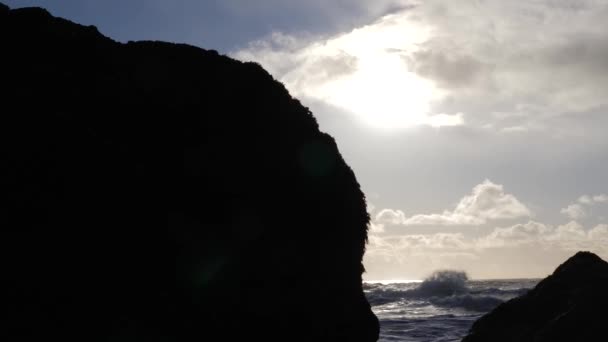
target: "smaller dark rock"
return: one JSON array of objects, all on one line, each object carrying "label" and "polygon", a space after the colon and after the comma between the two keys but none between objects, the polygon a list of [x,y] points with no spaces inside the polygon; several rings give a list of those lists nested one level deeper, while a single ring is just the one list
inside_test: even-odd
[{"label": "smaller dark rock", "polygon": [[516,342],[604,341],[608,340],[608,334],[605,327],[608,320],[606,309],[608,305],[608,263],[593,253],[587,252],[579,252],[556,269],[554,273],[540,282],[535,288],[524,295],[501,305],[475,322],[468,336],[464,337],[463,342]]}]

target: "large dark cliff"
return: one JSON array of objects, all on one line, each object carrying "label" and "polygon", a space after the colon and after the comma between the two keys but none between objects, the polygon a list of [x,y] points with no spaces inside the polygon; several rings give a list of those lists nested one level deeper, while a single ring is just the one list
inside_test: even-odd
[{"label": "large dark cliff", "polygon": [[543,280],[533,289],[526,294],[502,304],[492,311],[475,322],[468,336],[462,342],[569,342],[580,341],[591,342],[608,341],[608,332],[607,328],[608,318],[608,263],[594,254],[587,252],[579,252],[557,268],[553,274]]},{"label": "large dark cliff", "polygon": [[159,42],[118,43],[100,34],[95,28],[78,25],[36,8],[12,10],[0,4],[1,113],[0,118],[0,245],[2,260],[4,331],[15,340],[50,339],[90,341],[97,340],[178,340],[217,341],[228,340],[335,341],[376,341],[379,327],[360,286],[368,220],[364,196],[351,169],[346,165],[330,135],[320,132],[312,114],[256,63],[244,63],[192,46]]}]

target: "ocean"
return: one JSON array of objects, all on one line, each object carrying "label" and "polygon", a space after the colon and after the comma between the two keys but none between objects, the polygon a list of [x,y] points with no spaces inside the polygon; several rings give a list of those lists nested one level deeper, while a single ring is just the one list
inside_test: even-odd
[{"label": "ocean", "polygon": [[380,320],[381,330],[379,342],[397,341],[404,342],[437,342],[460,341],[467,333],[474,321],[503,302],[526,292],[538,283],[539,279],[490,280],[469,280],[465,272],[449,271],[441,271],[435,273],[423,281],[401,282],[364,282],[364,290],[374,312]]}]

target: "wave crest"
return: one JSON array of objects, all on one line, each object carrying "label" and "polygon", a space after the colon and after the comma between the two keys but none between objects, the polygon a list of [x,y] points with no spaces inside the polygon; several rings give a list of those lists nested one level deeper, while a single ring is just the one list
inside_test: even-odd
[{"label": "wave crest", "polygon": [[447,270],[441,270],[433,273],[422,282],[417,285],[408,283],[380,284],[382,283],[366,284],[365,288],[368,300],[372,306],[378,306],[393,303],[401,305],[405,308],[419,305],[430,304],[436,307],[447,309],[453,308],[476,312],[485,312],[489,311],[503,302],[526,292],[528,288],[504,288],[499,284],[492,281],[470,282],[467,274],[461,271]]},{"label": "wave crest", "polygon": [[419,286],[419,287],[410,291],[412,293],[424,297],[442,297],[468,293],[469,291],[466,285],[466,283],[469,279],[467,274],[462,271],[443,270],[441,271],[436,271],[424,280]]}]

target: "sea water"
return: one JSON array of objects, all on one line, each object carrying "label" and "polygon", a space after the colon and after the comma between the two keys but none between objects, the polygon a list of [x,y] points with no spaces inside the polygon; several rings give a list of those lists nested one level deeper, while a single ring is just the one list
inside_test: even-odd
[{"label": "sea water", "polygon": [[432,342],[460,341],[467,333],[474,321],[503,302],[523,294],[536,285],[539,279],[487,280],[469,280],[465,273],[453,271],[443,271],[435,273],[424,281],[414,282],[365,282],[364,290],[374,312],[380,320],[381,329],[380,342],[397,341],[413,342],[417,341]]}]

